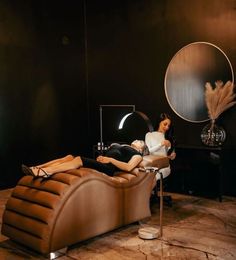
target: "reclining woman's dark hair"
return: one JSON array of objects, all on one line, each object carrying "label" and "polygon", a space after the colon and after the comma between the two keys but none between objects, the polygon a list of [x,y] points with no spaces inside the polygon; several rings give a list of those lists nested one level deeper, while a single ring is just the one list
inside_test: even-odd
[{"label": "reclining woman's dark hair", "polygon": [[147,145],[145,144],[142,154],[142,156],[149,155],[150,153]]}]

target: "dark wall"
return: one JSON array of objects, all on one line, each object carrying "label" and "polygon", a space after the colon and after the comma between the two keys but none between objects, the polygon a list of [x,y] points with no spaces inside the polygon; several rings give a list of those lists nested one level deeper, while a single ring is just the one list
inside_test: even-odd
[{"label": "dark wall", "polygon": [[61,6],[60,3],[44,1],[1,1],[0,6],[0,54],[1,124],[0,136],[1,186],[14,183],[22,176],[20,167],[22,163],[30,165],[70,153],[86,150],[88,136],[87,95],[86,90],[84,58],[85,54],[84,43],[84,27],[83,4],[80,0],[74,5],[67,6],[65,1]]},{"label": "dark wall", "polygon": [[[198,124],[185,121],[172,112],[165,97],[164,86],[165,71],[171,59],[178,50],[191,42],[200,41],[210,42],[222,48],[232,62],[233,68],[236,67],[235,31],[236,25],[236,4],[234,0],[190,1],[185,0],[159,1],[130,0],[124,1],[86,0],[74,1],[35,1],[27,0],[23,2],[2,0],[0,4],[0,69],[1,109],[0,148],[2,176],[0,180],[4,184],[13,183],[21,177],[20,163],[33,164],[69,153],[92,155],[92,145],[99,140],[99,104],[135,104],[137,109],[147,114],[153,122],[160,112],[166,111],[173,117],[177,142],[188,144],[200,144],[200,133],[205,123]],[[235,107],[224,113],[220,121],[227,132],[227,143],[236,146],[235,118],[236,112]]]},{"label": "dark wall", "polygon": [[[193,42],[209,42],[221,48],[231,61],[233,68],[236,68],[235,30],[236,22],[236,1],[187,1],[183,0],[169,1],[151,1],[100,1],[95,4],[93,1],[87,1],[88,33],[88,51],[90,103],[91,111],[95,112],[98,104],[105,103],[128,103],[135,104],[137,109],[146,113],[154,123],[156,117],[160,112],[165,111],[171,115],[174,121],[177,144],[198,146],[202,145],[200,137],[201,130],[208,122],[194,123],[186,121],[179,117],[171,110],[165,97],[164,86],[165,72],[172,57],[183,47]],[[235,152],[236,137],[235,130],[236,108],[233,107],[222,115],[217,123],[225,128],[227,135],[225,146],[231,146]],[[224,192],[228,194],[235,194],[232,184],[236,182],[234,164],[229,166],[228,162],[236,160],[236,153],[233,152],[224,167]],[[92,122],[96,122],[96,113],[91,114]],[[200,169],[203,175],[208,172],[208,168]],[[95,133],[99,133],[97,127]]]},{"label": "dark wall", "polygon": [[[152,120],[162,111],[167,111],[172,115],[176,126],[176,133],[178,142],[200,144],[200,132],[205,123],[197,124],[185,121],[173,114],[166,100],[164,90],[164,78],[168,64],[177,51],[191,42],[200,41],[210,42],[223,49],[235,68],[234,27],[236,22],[235,1],[189,1],[145,1],[137,0],[124,2],[118,1],[100,1],[96,4],[92,1],[88,1],[87,5],[88,19],[88,32],[89,82],[89,89],[93,90],[90,94],[90,104],[95,106],[100,103],[107,103],[116,101],[118,103],[133,103],[142,111],[148,114]],[[228,133],[228,142],[235,143],[233,120],[235,116],[235,107],[222,116],[222,122]]]}]

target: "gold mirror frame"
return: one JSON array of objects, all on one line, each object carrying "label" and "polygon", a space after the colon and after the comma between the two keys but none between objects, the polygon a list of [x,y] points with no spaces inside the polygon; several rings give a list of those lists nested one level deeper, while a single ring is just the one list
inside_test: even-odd
[{"label": "gold mirror frame", "polygon": [[174,55],[169,64],[166,71],[164,85],[166,98],[171,108],[178,116],[187,121],[197,123],[207,121],[209,119],[205,102],[205,86],[206,82],[210,82],[213,86],[216,80],[222,80],[224,83],[229,80],[234,81],[234,74],[231,62],[225,53],[217,46],[208,42],[193,42],[183,47]]}]

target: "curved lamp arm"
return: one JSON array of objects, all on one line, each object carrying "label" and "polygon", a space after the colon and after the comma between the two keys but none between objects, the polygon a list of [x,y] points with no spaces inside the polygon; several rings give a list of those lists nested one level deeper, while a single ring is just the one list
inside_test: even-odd
[{"label": "curved lamp arm", "polygon": [[133,113],[135,110],[135,105],[115,105],[111,104],[113,105],[101,105],[99,106],[100,114],[100,142],[102,146],[103,142],[103,108],[108,107],[121,107],[121,108],[125,107],[130,108]]},{"label": "curved lamp arm", "polygon": [[136,114],[140,116],[145,121],[150,132],[154,131],[153,125],[152,124],[150,120],[147,115],[140,111],[134,111],[134,112],[126,114],[121,120],[119,125],[118,129],[123,129],[123,126],[127,118],[133,114]]}]

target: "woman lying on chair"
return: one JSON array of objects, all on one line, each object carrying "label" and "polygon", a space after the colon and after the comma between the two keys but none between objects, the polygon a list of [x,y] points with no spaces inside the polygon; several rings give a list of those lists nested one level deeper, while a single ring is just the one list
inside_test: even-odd
[{"label": "woman lying on chair", "polygon": [[142,160],[142,156],[146,148],[144,141],[140,140],[135,140],[129,145],[112,144],[106,152],[104,156],[97,156],[96,160],[80,156],[76,156],[68,155],[62,158],[56,159],[40,165],[29,167],[22,164],[22,171],[27,175],[32,175],[36,177],[42,177],[46,178],[53,174],[83,167],[91,168],[97,170],[110,176],[113,176],[116,171],[121,170],[129,172],[133,170]]}]

